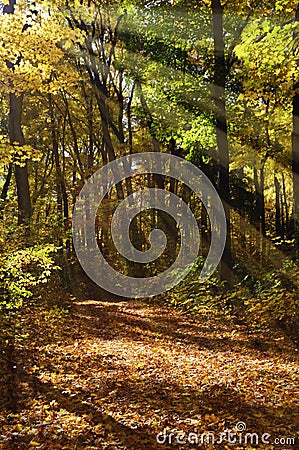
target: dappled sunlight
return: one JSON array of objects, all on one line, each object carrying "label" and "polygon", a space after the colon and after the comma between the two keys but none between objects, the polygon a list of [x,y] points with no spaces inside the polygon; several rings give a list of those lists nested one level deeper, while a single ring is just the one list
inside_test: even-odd
[{"label": "dappled sunlight", "polygon": [[[294,436],[298,415],[297,390],[298,364],[297,349],[291,346],[288,340],[275,335],[266,337],[267,347],[260,351],[250,341],[250,331],[247,326],[236,327],[229,320],[217,315],[190,317],[168,308],[136,302],[104,302],[92,300],[75,301],[71,315],[66,315],[62,323],[55,323],[55,340],[42,344],[43,325],[37,330],[30,346],[24,352],[24,365],[21,371],[22,348],[17,375],[20,411],[12,423],[18,423],[18,432],[14,442],[42,441],[47,443],[49,449],[58,447],[53,446],[53,435],[59,445],[80,445],[108,445],[112,440],[117,448],[160,448],[155,439],[156,433],[174,429],[187,432],[212,430],[216,433],[233,426],[239,421],[245,422],[250,430],[257,432],[270,432],[279,436],[288,429],[290,435]],[[32,316],[28,328],[35,324]],[[24,413],[30,407],[30,414]],[[27,424],[23,427],[24,418]]]}]

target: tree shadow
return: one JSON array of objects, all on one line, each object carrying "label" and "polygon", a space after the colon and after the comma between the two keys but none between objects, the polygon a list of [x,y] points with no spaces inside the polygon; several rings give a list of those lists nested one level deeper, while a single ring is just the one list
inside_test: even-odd
[{"label": "tree shadow", "polygon": [[[72,392],[67,392],[57,388],[51,381],[43,382],[37,377],[31,374],[22,376],[22,383],[26,382],[34,394],[32,398],[41,398],[43,402],[51,403],[55,402],[58,409],[63,409],[78,416],[84,417],[88,416],[93,418],[91,420],[93,426],[99,425],[102,429],[102,438],[105,448],[115,448],[136,449],[138,444],[138,449],[153,449],[158,450],[171,448],[164,445],[163,446],[158,444],[155,436],[149,426],[144,425],[140,428],[134,429],[116,420],[110,415],[103,412],[89,401],[85,400],[86,396],[86,392],[77,389]],[[16,446],[23,443],[18,441],[17,436],[12,436],[12,441]],[[110,440],[114,441],[114,445],[118,442],[119,446],[105,446]],[[37,426],[47,427],[47,422]],[[25,403],[22,410],[26,410],[27,405]],[[60,436],[60,442],[64,437]],[[77,447],[81,449],[86,447]],[[96,440],[96,436],[92,437]]]},{"label": "tree shadow", "polygon": [[[30,410],[30,405],[22,391],[24,385],[28,386],[28,398],[47,404],[55,401],[59,409],[63,409],[79,417],[92,416],[92,426],[100,425],[103,432],[103,448],[112,449],[166,449],[174,446],[159,445],[156,438],[154,426],[139,421],[135,411],[141,416],[150,413],[163,417],[159,426],[162,433],[164,427],[190,432],[195,430],[189,420],[196,416],[204,418],[199,431],[223,432],[225,427],[233,427],[239,421],[246,423],[249,432],[273,433],[281,430],[281,435],[295,433],[299,411],[299,406],[293,403],[269,406],[269,401],[255,399],[251,391],[249,398],[242,394],[242,390],[233,387],[235,383],[225,384],[211,374],[206,381],[199,380],[195,385],[180,383],[175,375],[175,367],[157,376],[155,371],[151,371],[150,360],[138,368],[134,367],[134,374],[127,370],[125,348],[119,353],[115,352],[112,344],[110,353],[95,352],[91,360],[81,352],[77,355],[71,349],[60,355],[59,361],[55,361],[55,351],[51,353],[42,360],[42,354],[34,355],[36,347],[30,346],[18,350],[19,367],[24,363],[24,368],[18,372],[18,384],[15,388],[20,392],[19,412]],[[219,329],[214,319],[210,321],[191,320],[167,308],[146,310],[147,306],[130,301],[118,302],[78,301],[70,317],[59,329],[59,333],[54,340],[50,337],[49,342],[64,345],[65,341],[69,346],[80,345],[80,338],[90,341],[96,338],[103,342],[119,340],[134,348],[134,343],[139,342],[147,346],[162,338],[167,345],[183,344],[183,348],[207,349],[217,353],[243,351],[257,357],[257,350],[242,340],[218,337],[222,332],[224,336],[229,329],[228,324],[219,322]],[[28,367],[32,367],[36,358],[47,373],[75,374],[79,379],[79,384],[73,383],[71,378],[62,378],[60,385],[56,385],[48,378],[44,381],[26,368],[25,361],[30,360]],[[129,426],[128,415],[125,416],[123,422],[108,414],[111,397],[116,406],[126,405],[126,411],[133,411],[132,420],[136,422],[136,428]],[[23,447],[22,438],[15,437],[10,448],[28,448],[28,443]],[[195,447],[186,444],[174,448],[191,449]],[[250,381],[242,388],[250,391]],[[50,435],[54,432],[45,425],[46,432]],[[262,358],[265,351],[259,350],[258,357]],[[91,376],[95,378],[96,383],[88,383]],[[271,394],[271,387],[266,387],[267,396]],[[85,390],[83,377],[87,377]],[[90,439],[97,443],[96,435]],[[226,448],[219,444],[217,450]],[[102,400],[112,394],[108,401]],[[56,353],[61,348],[56,345]],[[62,435],[61,440],[69,439]],[[100,442],[97,448],[102,448]]]},{"label": "tree shadow", "polygon": [[[282,408],[277,406],[268,407],[248,402],[244,396],[234,388],[221,383],[207,384],[199,390],[176,383],[163,380],[153,379],[137,383],[135,378],[128,377],[117,381],[118,387],[117,398],[134,407],[134,411],[149,408],[153,411],[158,410],[170,419],[163,422],[162,432],[164,427],[173,427],[173,422],[177,422],[175,435],[180,431],[187,433],[196,432],[199,436],[205,432],[214,432],[217,439],[225,428],[233,430],[238,421],[246,424],[246,430],[251,433],[258,433],[260,438],[263,433],[268,433],[275,437],[280,437],[275,434],[280,426],[281,437],[287,432],[289,437],[295,437],[299,412],[299,406],[286,406]],[[174,447],[157,443],[156,436],[148,425],[142,425],[134,429],[124,424],[105,413],[91,401],[90,393],[79,388],[69,392],[59,389],[51,382],[43,382],[37,377],[33,375],[26,375],[26,381],[34,393],[35,397],[42,397],[43,402],[49,403],[54,401],[58,404],[57,408],[65,409],[69,412],[82,417],[91,415],[93,425],[100,425],[103,430],[103,442],[113,441],[113,449],[169,449]],[[187,422],[195,415],[212,419],[208,421],[204,421],[202,426],[195,427]],[[195,448],[187,443],[183,446],[176,445],[175,448],[190,449]],[[287,418],[287,430],[282,427],[282,417]],[[110,391],[116,386],[106,385],[106,392]],[[228,448],[220,444],[215,448],[219,449]],[[204,445],[200,448],[211,448]]]},{"label": "tree shadow", "polygon": [[[88,335],[108,340],[118,338],[125,338],[134,341],[138,341],[145,338],[156,340],[158,335],[165,339],[188,345],[193,345],[200,349],[215,350],[219,352],[238,351],[245,349],[253,354],[259,353],[266,357],[269,349],[273,353],[281,354],[288,349],[277,341],[271,340],[251,335],[249,330],[244,326],[241,332],[242,337],[233,339],[225,334],[231,330],[231,326],[224,324],[219,321],[217,324],[217,337],[215,337],[215,324],[203,323],[195,319],[193,321],[172,312],[171,321],[165,312],[163,315],[160,310],[150,318],[141,317],[140,312],[145,306],[137,303],[133,304],[130,301],[130,311],[121,308],[124,303],[106,303],[98,301],[86,304],[78,302],[75,308],[75,315],[80,315],[80,321],[84,323],[84,329]],[[297,355],[290,350],[289,355],[292,358],[297,359]]]}]

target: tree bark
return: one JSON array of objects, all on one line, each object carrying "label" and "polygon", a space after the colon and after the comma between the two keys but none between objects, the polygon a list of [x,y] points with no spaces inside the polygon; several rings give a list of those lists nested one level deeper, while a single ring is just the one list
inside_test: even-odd
[{"label": "tree bark", "polygon": [[283,205],[285,213],[285,230],[287,238],[288,236],[290,223],[289,225],[289,209],[287,195],[286,190],[285,177],[283,173],[282,174],[282,180],[283,198]]},{"label": "tree bark", "polygon": [[[31,204],[29,184],[27,162],[22,166],[15,164],[15,176],[17,189],[18,209],[18,225],[26,224],[29,225],[31,213]],[[14,93],[10,93],[9,123],[9,134],[10,144],[17,143],[22,147],[25,143],[24,136],[22,130],[22,115],[23,95],[18,96]]]},{"label": "tree bark", "polygon": [[255,215],[254,219],[258,228],[261,232],[264,237],[266,236],[266,232],[265,209],[265,200],[264,195],[265,185],[265,176],[264,174],[265,170],[265,166],[264,161],[260,170],[260,178],[258,175],[258,171],[254,166],[254,179],[256,199]]},{"label": "tree bark", "polygon": [[[27,163],[22,167],[19,165],[15,165],[15,176],[17,189],[18,209],[18,224],[21,225],[27,223],[28,227],[27,231],[29,231],[29,225],[31,213],[31,203],[29,185]],[[22,147],[25,143],[24,136],[22,130],[22,117],[23,95],[16,95],[13,91],[8,98],[10,99],[9,106],[9,135],[10,143],[12,144],[16,142]],[[5,5],[3,9],[3,14],[14,14],[14,11],[16,0],[10,0],[8,5]],[[8,60],[6,63],[8,67],[12,68],[13,66]]]},{"label": "tree bark", "polygon": [[51,123],[51,129],[53,152],[56,175],[57,201],[58,210],[60,217],[64,224],[64,228],[67,229],[68,227],[69,211],[68,197],[66,189],[65,180],[62,171],[60,162],[59,149],[59,145],[56,127],[54,114],[53,103],[51,94],[48,95],[49,105],[49,111]]},{"label": "tree bark", "polygon": [[[299,83],[297,82],[294,87],[295,93],[292,101],[293,111],[293,118],[292,141],[292,164],[293,186],[293,204],[294,224],[295,250],[298,251],[299,249]],[[295,15],[295,20],[298,24],[299,21],[299,3]],[[297,37],[295,32],[294,41]]]},{"label": "tree bark", "polygon": [[281,218],[280,199],[280,184],[275,174],[274,178],[275,194],[275,224],[276,234],[278,237],[281,233]]},{"label": "tree bark", "polygon": [[215,104],[215,113],[216,135],[217,144],[219,159],[219,172],[218,187],[220,196],[222,200],[226,216],[227,232],[227,236],[224,250],[220,265],[220,280],[224,283],[226,290],[232,287],[232,261],[231,244],[230,211],[229,174],[229,157],[227,133],[227,121],[225,97],[225,86],[227,75],[227,69],[225,61],[224,42],[223,19],[224,7],[221,5],[220,0],[212,0],[211,4],[212,10],[213,37],[214,41],[214,68],[213,93]]},{"label": "tree bark", "polygon": [[[112,140],[109,129],[108,112],[106,102],[106,98],[102,92],[97,92],[96,98],[101,118],[102,129],[103,133],[103,138],[109,159],[110,162],[115,160],[116,158],[115,152]],[[116,186],[117,195],[118,199],[124,199],[124,194],[122,184],[120,181]]]}]

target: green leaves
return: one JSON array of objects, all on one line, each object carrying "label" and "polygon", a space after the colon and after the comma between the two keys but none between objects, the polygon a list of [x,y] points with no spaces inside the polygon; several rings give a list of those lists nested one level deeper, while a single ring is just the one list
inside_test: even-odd
[{"label": "green leaves", "polygon": [[52,256],[56,249],[52,244],[45,247],[34,247],[9,253],[4,256],[0,257],[1,264],[0,271],[0,286],[2,301],[0,304],[0,312],[1,306],[7,309],[17,309],[21,307],[24,299],[32,298],[34,288],[41,283],[47,283],[52,272],[59,269],[52,258]]}]

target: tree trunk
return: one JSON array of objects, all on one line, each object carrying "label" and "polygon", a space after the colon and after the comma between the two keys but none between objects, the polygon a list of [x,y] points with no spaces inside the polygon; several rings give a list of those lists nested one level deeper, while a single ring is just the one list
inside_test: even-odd
[{"label": "tree trunk", "polygon": [[[15,176],[17,189],[18,209],[18,225],[28,224],[27,232],[29,232],[29,224],[31,213],[31,205],[29,185],[27,163],[22,167],[15,164]],[[24,136],[22,130],[22,116],[23,94],[18,96],[14,93],[10,93],[9,100],[10,98],[9,107],[9,135],[10,143],[12,144],[16,142],[22,147],[25,143]],[[10,0],[8,5],[5,5],[3,9],[3,14],[14,14],[14,8],[17,0]],[[6,63],[8,67],[13,68],[13,64],[8,61]]]},{"label": "tree trunk", "polygon": [[69,209],[68,198],[66,188],[64,176],[62,172],[60,161],[59,152],[59,145],[56,127],[54,114],[53,103],[51,94],[48,95],[49,105],[49,111],[51,123],[52,144],[56,175],[57,201],[57,206],[59,215],[64,225],[64,229],[68,229]]},{"label": "tree trunk", "polygon": [[280,199],[280,185],[278,180],[276,176],[274,176],[275,196],[275,224],[276,236],[279,236],[281,233],[281,218]]},{"label": "tree trunk", "polygon": [[[298,251],[299,249],[299,83],[297,82],[294,87],[295,91],[292,103],[293,107],[293,118],[292,141],[292,163],[293,185],[293,204],[294,224],[295,250]],[[299,4],[295,14],[295,19],[298,24],[299,22]],[[297,37],[296,32],[293,40],[295,41]]]},{"label": "tree trunk", "polygon": [[258,254],[260,254],[261,246],[260,226],[261,222],[261,203],[260,186],[258,174],[258,170],[255,166],[254,169],[254,174],[255,196],[255,206],[253,214],[254,224],[254,230],[256,234],[256,243],[255,245],[258,252]]},{"label": "tree trunk", "polygon": [[224,283],[226,290],[232,287],[232,264],[231,241],[230,218],[230,206],[229,202],[230,198],[229,189],[229,157],[227,133],[227,120],[225,98],[225,86],[227,74],[227,70],[225,62],[224,43],[223,18],[224,9],[219,0],[212,0],[211,4],[212,8],[213,35],[214,43],[214,69],[213,94],[215,102],[215,112],[216,134],[217,145],[219,157],[219,179],[218,183],[219,193],[222,200],[226,216],[227,232],[227,237],[223,254],[220,265],[220,280]]},{"label": "tree trunk", "polygon": [[286,236],[289,237],[289,229],[290,225],[289,222],[289,209],[287,196],[286,189],[285,178],[283,172],[282,174],[282,180],[283,198],[283,203],[285,214],[285,228]]},{"label": "tree trunk", "polygon": [[265,169],[264,165],[263,165],[260,171],[260,201],[261,205],[260,209],[261,227],[261,229],[263,237],[267,236],[266,235],[266,229],[265,210],[265,198],[264,194],[265,188],[265,175],[264,173]]},{"label": "tree trunk", "polygon": [[[29,185],[27,163],[22,167],[16,164],[15,167],[15,176],[17,189],[18,209],[18,225],[26,224],[29,225],[31,213],[31,205]],[[17,143],[22,147],[25,143],[24,136],[22,130],[22,115],[23,95],[16,96],[16,94],[12,93],[10,95],[9,124],[9,134],[10,144]]]},{"label": "tree trunk", "polygon": [[256,243],[258,251],[262,259],[265,253],[265,244],[266,230],[265,207],[265,200],[264,196],[265,184],[265,174],[264,176],[265,168],[265,164],[266,158],[262,162],[262,166],[260,170],[260,177],[256,167],[254,167],[254,182],[255,186],[256,202],[254,214],[254,220],[257,230],[257,238]]},{"label": "tree trunk", "polygon": [[[109,159],[110,162],[116,160],[115,150],[114,149],[112,140],[109,129],[108,112],[106,102],[106,98],[102,92],[97,92],[97,96],[96,96],[98,108],[100,113],[101,118],[101,122],[103,134],[103,138]],[[116,183],[117,199],[124,199],[124,193],[123,191],[122,182]]]},{"label": "tree trunk", "polygon": [[280,201],[281,219],[281,238],[284,239],[285,237],[285,218],[284,211],[283,198],[283,194],[280,194]]}]

